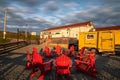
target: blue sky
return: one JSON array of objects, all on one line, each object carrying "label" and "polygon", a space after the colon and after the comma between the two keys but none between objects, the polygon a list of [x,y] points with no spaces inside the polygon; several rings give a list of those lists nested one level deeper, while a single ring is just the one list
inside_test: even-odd
[{"label": "blue sky", "polygon": [[22,30],[24,30],[26,24],[28,24],[30,32],[35,31],[38,33],[42,30],[53,27],[65,25],[76,23],[84,22],[89,21],[93,21],[95,27],[100,27],[113,26],[120,25],[120,0],[0,0],[0,28],[1,32],[3,29],[4,11],[5,8],[8,8],[7,15],[7,31],[16,32],[18,27],[19,28]]}]

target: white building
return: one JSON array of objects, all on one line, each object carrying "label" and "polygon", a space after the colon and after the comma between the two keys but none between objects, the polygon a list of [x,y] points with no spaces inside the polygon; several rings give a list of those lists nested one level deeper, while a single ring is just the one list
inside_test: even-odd
[{"label": "white building", "polygon": [[67,37],[78,38],[79,31],[80,32],[87,32],[95,30],[94,29],[94,27],[93,22],[89,21],[87,22],[78,23],[74,24],[68,25],[56,27],[46,29],[40,32],[40,38],[54,38]]},{"label": "white building", "polygon": [[31,32],[31,35],[35,35],[36,37],[36,32]]}]

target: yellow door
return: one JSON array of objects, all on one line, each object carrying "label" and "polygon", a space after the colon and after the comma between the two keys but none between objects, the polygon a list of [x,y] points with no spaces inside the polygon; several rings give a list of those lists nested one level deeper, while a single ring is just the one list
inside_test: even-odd
[{"label": "yellow door", "polygon": [[99,47],[100,51],[113,51],[114,49],[114,32],[110,31],[101,31],[99,34]]}]

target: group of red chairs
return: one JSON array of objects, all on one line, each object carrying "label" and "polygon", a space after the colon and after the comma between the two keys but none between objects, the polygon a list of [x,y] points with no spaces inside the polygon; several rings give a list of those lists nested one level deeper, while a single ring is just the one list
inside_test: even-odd
[{"label": "group of red chairs", "polygon": [[45,48],[41,50],[43,51],[40,51],[41,55],[44,57],[51,57],[58,56],[63,54],[69,56],[70,57],[74,56],[75,58],[76,54],[76,50],[75,52],[74,47],[73,45],[69,47],[71,48],[68,50],[63,49],[60,45],[58,45],[53,49],[51,49],[47,46],[43,47]]},{"label": "group of red chairs", "polygon": [[[82,71],[94,78],[95,78],[97,77],[93,74],[98,72],[97,71],[95,65],[95,58],[96,56],[95,49],[92,49],[88,52],[88,51],[84,46],[81,50],[80,52],[79,50],[79,55],[75,61],[74,59],[75,63],[75,67],[77,71]],[[86,53],[90,53],[88,54]]]},{"label": "group of red chairs", "polygon": [[[34,76],[38,70],[39,71],[41,72],[39,77],[38,78],[39,80],[43,80],[43,79],[47,72],[52,70],[53,66],[55,66],[56,70],[55,72],[56,76],[55,75],[56,80],[59,80],[59,75],[67,75],[68,77],[68,79],[66,80],[72,80],[71,76],[70,75],[70,71],[72,67],[72,63],[73,63],[70,57],[73,56],[77,58],[75,61],[74,59],[75,63],[75,67],[77,71],[80,70],[86,73],[92,77],[95,78],[97,77],[92,73],[97,72],[95,66],[95,55],[91,50],[90,53],[89,52],[88,56],[86,56],[87,54],[85,52],[85,48],[81,49],[81,51],[79,51],[79,56],[77,57],[75,56],[76,54],[73,48],[74,48],[74,45],[71,49],[70,47],[69,54],[68,53],[64,51],[63,53],[62,50],[60,46],[56,46],[56,49],[51,51],[50,51],[49,47],[45,46],[45,50],[43,50],[43,53],[46,55],[39,55],[39,53],[38,53],[36,48],[33,48],[32,56],[27,50],[27,60],[28,58],[27,63],[25,69],[29,70],[33,70],[32,71],[30,74],[30,78]],[[44,63],[43,58],[48,57],[54,56],[55,54],[59,55],[55,58],[57,59],[50,59],[49,61],[45,62]],[[52,54],[49,52],[53,52]]]},{"label": "group of red chairs", "polygon": [[36,73],[36,72],[40,71],[41,73],[39,77],[38,78],[39,80],[43,80],[44,77],[47,72],[52,70],[53,62],[55,60],[51,59],[51,60],[47,62],[43,62],[43,60],[42,56],[38,55],[40,54],[38,53],[36,48],[33,48],[32,56],[28,51],[26,51],[27,53],[27,62],[25,68],[25,70],[32,70],[32,72],[30,74],[30,78],[32,78]]},{"label": "group of red chairs", "polygon": [[55,49],[49,50],[51,49],[47,46],[44,47],[44,49],[41,49],[43,50],[39,53],[44,57],[54,57],[56,55],[61,55],[62,51],[61,53],[62,49],[61,46],[57,45]]}]

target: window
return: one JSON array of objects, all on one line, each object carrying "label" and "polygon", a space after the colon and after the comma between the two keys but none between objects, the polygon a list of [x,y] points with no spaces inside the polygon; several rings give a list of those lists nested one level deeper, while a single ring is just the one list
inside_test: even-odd
[{"label": "window", "polygon": [[78,34],[75,35],[78,36]]},{"label": "window", "polygon": [[61,34],[58,32],[54,33],[57,34]]},{"label": "window", "polygon": [[94,35],[92,34],[87,34],[86,37],[86,39],[94,39]]}]

